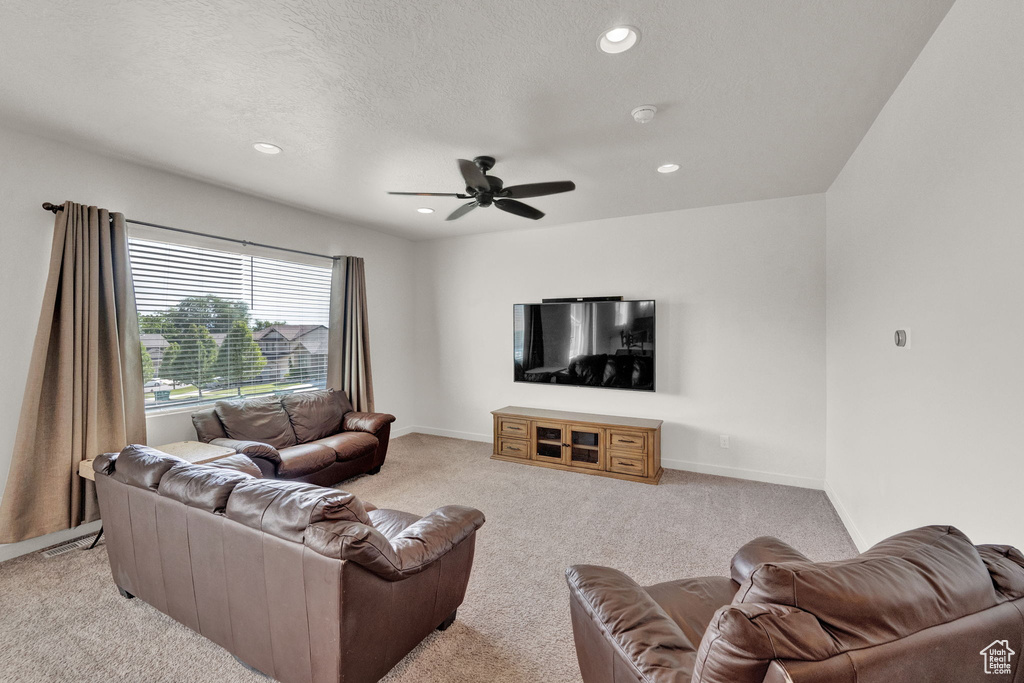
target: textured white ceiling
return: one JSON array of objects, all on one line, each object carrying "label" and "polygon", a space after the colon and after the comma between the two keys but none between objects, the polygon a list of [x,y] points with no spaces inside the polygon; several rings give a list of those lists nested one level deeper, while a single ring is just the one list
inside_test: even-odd
[{"label": "textured white ceiling", "polygon": [[[949,8],[953,0],[515,0],[507,2],[448,0],[253,1],[249,0],[0,0],[0,116],[46,135],[415,239],[542,226],[825,191]],[[484,208],[452,223],[443,220],[458,200],[387,196],[386,190],[455,192],[463,189],[454,159],[484,154],[498,157],[494,173],[510,184],[570,179],[579,187],[572,193],[528,200],[549,215],[538,223]],[[600,32],[622,22],[640,27],[643,38],[634,50],[608,56],[595,48]],[[658,105],[658,118],[642,127],[632,121],[629,110],[646,103]],[[273,141],[286,151],[275,157],[260,155],[250,147],[254,141]],[[654,168],[667,161],[681,164],[676,174],[659,175]],[[413,211],[424,204],[438,209],[430,216]]]}]

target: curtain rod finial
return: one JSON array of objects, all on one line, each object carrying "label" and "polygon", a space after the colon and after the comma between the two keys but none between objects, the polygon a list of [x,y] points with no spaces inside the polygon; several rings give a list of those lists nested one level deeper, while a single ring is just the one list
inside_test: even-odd
[{"label": "curtain rod finial", "polygon": [[63,206],[59,205],[55,205],[49,202],[44,202],[41,207],[45,210],[50,211],[56,214],[58,211],[62,210]]}]

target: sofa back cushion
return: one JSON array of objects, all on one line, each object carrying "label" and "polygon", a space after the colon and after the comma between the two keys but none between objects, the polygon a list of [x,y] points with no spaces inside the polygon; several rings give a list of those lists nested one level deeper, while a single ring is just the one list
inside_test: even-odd
[{"label": "sofa back cushion", "polygon": [[217,414],[215,406],[211,405],[207,405],[199,408],[196,412],[192,413],[191,418],[199,440],[206,443],[218,438],[227,438],[228,436]]},{"label": "sofa back cushion", "polygon": [[883,541],[858,557],[844,561],[824,563],[801,561],[766,563],[754,570],[738,591],[734,604],[764,603],[791,606],[813,614],[844,651],[885,643],[993,606],[998,602],[992,580],[977,550],[962,532],[950,526],[930,526],[899,534]]},{"label": "sofa back cushion", "polygon": [[344,393],[330,389],[290,394],[282,397],[281,403],[290,420],[296,438],[299,443],[305,443],[336,434],[341,431],[343,415],[353,409]]},{"label": "sofa back cushion", "polygon": [[115,458],[107,460],[112,465],[110,474],[116,481],[143,489],[156,490],[163,476],[173,467],[180,464],[188,464],[184,460],[145,445],[137,444],[127,445]]},{"label": "sofa back cushion", "polygon": [[166,472],[160,481],[158,492],[160,496],[170,498],[186,505],[213,513],[223,512],[230,494],[239,483],[254,479],[251,475],[235,470],[211,466],[182,463],[176,465]]},{"label": "sofa back cushion", "polygon": [[214,408],[229,438],[234,439],[257,441],[269,444],[278,449],[295,445],[297,440],[288,415],[282,406],[280,397],[274,396],[217,402]]},{"label": "sofa back cushion", "polygon": [[352,494],[345,491],[321,487],[316,485],[282,480],[250,479],[239,483],[233,488],[225,509],[225,516],[244,525],[287,540],[302,543],[306,528],[313,523],[332,520],[351,521],[369,525],[371,521],[360,500]]},{"label": "sofa back cushion", "polygon": [[715,612],[701,640],[692,679],[704,683],[731,683],[764,681],[772,661],[776,659],[807,661],[820,661],[840,654],[840,647],[823,628],[821,623],[810,613],[791,606],[767,603],[726,605]]}]

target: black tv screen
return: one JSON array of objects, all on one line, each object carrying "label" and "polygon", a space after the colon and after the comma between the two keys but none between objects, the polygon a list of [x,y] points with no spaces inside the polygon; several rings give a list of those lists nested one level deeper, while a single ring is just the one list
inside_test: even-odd
[{"label": "black tv screen", "polygon": [[520,304],[514,305],[514,380],[518,382],[571,385],[646,391],[655,391],[655,300]]}]

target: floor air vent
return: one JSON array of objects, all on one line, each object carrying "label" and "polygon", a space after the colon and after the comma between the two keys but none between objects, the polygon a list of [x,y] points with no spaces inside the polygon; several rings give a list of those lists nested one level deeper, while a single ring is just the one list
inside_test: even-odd
[{"label": "floor air vent", "polygon": [[92,534],[60,544],[46,550],[41,553],[43,557],[48,558],[59,556],[78,549],[89,547],[96,535]]}]

